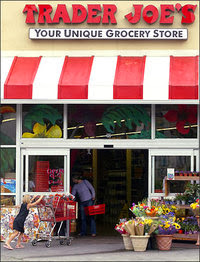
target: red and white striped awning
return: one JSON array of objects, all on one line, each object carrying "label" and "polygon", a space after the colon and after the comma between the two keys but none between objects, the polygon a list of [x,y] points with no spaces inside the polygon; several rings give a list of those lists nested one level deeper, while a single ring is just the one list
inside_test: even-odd
[{"label": "red and white striped awning", "polygon": [[1,57],[1,72],[2,102],[12,101],[17,99],[18,103],[27,102],[53,101],[64,100],[78,100],[79,104],[82,100],[93,101],[104,101],[131,100],[144,102],[149,101],[162,101],[187,100],[198,101],[199,97],[198,88],[199,78],[198,71],[199,56],[187,57],[148,57],[144,56],[140,57],[125,57],[121,56],[111,57],[67,57]]}]

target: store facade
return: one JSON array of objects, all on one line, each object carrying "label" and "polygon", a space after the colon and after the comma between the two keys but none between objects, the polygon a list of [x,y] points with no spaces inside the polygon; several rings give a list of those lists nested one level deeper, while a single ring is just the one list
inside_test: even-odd
[{"label": "store facade", "polygon": [[[165,196],[164,181],[169,167],[177,171],[200,171],[199,160],[200,155],[199,144],[199,48],[199,3],[195,1],[177,3],[176,1],[151,1],[151,4],[131,1],[91,2],[84,1],[56,2],[50,1],[46,4],[42,4],[38,1],[20,2],[4,1],[1,5],[2,10],[1,105],[1,194],[4,205],[19,204],[24,193],[39,194],[39,193],[50,194],[61,191],[70,192],[72,173],[83,171],[86,178],[92,181],[97,193],[97,199],[106,203],[109,208],[109,217],[119,217],[125,203],[129,205],[134,201],[138,201],[145,197],[156,197]],[[183,184],[176,182],[171,187],[171,195],[183,189]]]}]

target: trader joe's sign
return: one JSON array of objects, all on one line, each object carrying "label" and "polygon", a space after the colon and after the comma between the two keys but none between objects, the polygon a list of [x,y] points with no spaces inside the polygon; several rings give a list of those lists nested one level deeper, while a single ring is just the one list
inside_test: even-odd
[{"label": "trader joe's sign", "polygon": [[[126,14],[122,15],[121,19],[125,19],[126,23],[132,28],[115,29],[111,28],[105,29],[99,28],[71,28],[71,26],[86,23],[88,27],[91,25],[116,25],[119,18],[116,18],[117,10],[117,6],[114,4],[89,4],[86,6],[79,4],[72,4],[71,6],[67,6],[64,4],[57,4],[55,11],[52,6],[48,4],[40,4],[37,6],[34,4],[29,4],[25,5],[23,12],[26,16],[26,20],[25,21],[27,24],[52,25],[62,24],[67,25],[67,28],[42,28],[30,28],[29,33],[29,37],[32,39],[187,39],[187,29],[179,28],[181,29],[167,28],[163,27],[166,26],[173,25],[175,16],[179,17],[180,24],[184,25],[192,24],[195,20],[195,12],[197,5],[188,4],[182,5],[178,3],[176,4],[162,4],[158,7],[151,5],[134,4],[130,5],[130,11]],[[156,24],[162,25],[162,28],[147,29],[145,28],[138,29],[134,28],[134,25],[139,23],[142,21],[149,25]]]}]

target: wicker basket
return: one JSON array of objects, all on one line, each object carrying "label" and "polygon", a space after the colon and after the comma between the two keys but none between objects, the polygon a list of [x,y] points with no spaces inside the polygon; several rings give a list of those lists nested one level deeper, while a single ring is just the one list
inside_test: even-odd
[{"label": "wicker basket", "polygon": [[134,251],[146,251],[147,246],[150,235],[144,235],[140,236],[136,235],[131,235],[130,237],[131,239]]},{"label": "wicker basket", "polygon": [[126,250],[133,250],[133,247],[132,242],[129,235],[125,234],[122,234],[124,246]]}]

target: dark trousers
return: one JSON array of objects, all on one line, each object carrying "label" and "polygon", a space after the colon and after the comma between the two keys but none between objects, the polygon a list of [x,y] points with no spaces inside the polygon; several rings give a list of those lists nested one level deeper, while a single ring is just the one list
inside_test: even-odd
[{"label": "dark trousers", "polygon": [[[90,206],[94,204],[94,201],[92,200],[86,200],[88,201],[81,202],[80,205],[80,209],[81,225],[81,235],[86,235],[87,231],[87,216],[86,216],[84,208],[88,206]],[[94,216],[88,216],[89,221],[90,225],[90,230],[91,234],[96,234],[96,225]]]}]

